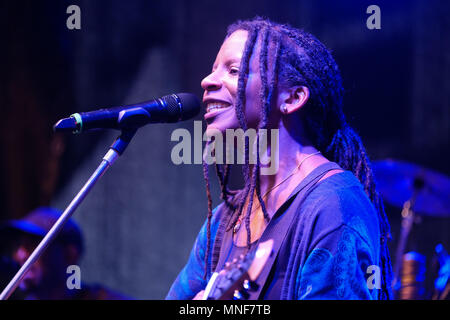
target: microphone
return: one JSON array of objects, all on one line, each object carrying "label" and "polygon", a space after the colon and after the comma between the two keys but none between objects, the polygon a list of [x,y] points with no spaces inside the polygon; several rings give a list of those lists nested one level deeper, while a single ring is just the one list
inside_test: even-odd
[{"label": "microphone", "polygon": [[86,112],[72,114],[70,117],[59,120],[53,127],[55,132],[64,132],[69,131],[75,133],[79,133],[94,129],[117,129],[121,130],[130,129],[136,129],[149,123],[172,123],[185,120],[192,118],[198,114],[200,110],[200,103],[198,99],[194,94],[186,93],[178,93],[169,95],[152,100],[131,105],[115,107]]}]

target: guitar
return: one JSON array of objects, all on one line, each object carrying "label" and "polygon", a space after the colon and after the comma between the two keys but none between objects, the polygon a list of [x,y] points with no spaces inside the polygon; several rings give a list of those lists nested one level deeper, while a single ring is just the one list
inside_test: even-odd
[{"label": "guitar", "polygon": [[257,248],[244,256],[242,255],[231,262],[227,262],[224,269],[219,272],[214,272],[205,289],[202,300],[248,300],[252,291],[257,291],[259,287],[256,281],[272,253],[273,240],[271,239],[259,244]]}]

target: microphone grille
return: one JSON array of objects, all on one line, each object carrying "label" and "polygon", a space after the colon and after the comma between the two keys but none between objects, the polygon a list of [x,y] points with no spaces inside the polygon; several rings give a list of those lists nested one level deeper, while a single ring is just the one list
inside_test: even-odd
[{"label": "microphone grille", "polygon": [[200,111],[200,102],[198,98],[194,94],[188,93],[179,93],[162,97],[162,100],[166,103],[167,117],[167,122],[174,122],[186,120],[195,117]]}]

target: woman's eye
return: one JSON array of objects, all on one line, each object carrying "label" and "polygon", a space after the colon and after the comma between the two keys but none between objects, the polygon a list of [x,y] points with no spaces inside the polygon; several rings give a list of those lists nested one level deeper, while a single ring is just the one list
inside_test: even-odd
[{"label": "woman's eye", "polygon": [[233,75],[238,75],[239,73],[239,69],[235,67],[231,67],[229,73]]}]

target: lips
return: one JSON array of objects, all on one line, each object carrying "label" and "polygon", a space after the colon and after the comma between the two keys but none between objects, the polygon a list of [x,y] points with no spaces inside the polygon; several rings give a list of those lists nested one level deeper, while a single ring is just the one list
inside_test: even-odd
[{"label": "lips", "polygon": [[231,104],[226,102],[215,100],[206,100],[204,103],[206,107],[205,119],[212,117],[219,113],[223,110],[227,109],[231,107]]},{"label": "lips", "polygon": [[229,103],[219,102],[208,102],[206,106],[206,112],[208,113],[212,111],[226,108],[230,106],[230,104]]}]

